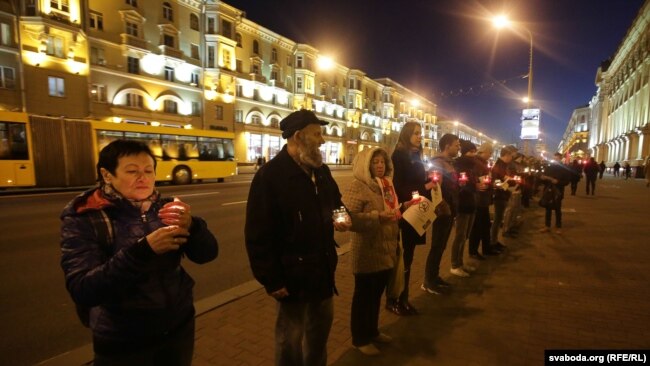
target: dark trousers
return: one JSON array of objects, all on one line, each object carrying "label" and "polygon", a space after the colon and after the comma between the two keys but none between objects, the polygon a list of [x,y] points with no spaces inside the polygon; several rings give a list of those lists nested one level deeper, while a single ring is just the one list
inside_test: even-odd
[{"label": "dark trousers", "polygon": [[571,195],[575,195],[577,190],[578,182],[580,181],[574,180],[570,182],[571,191]]},{"label": "dark trousers", "polygon": [[595,193],[596,179],[595,175],[593,178],[589,177],[586,178],[586,194],[589,195],[591,191],[591,195],[594,195]]},{"label": "dark trousers", "polygon": [[369,344],[373,339],[379,335],[378,324],[381,299],[389,278],[391,270],[378,271],[380,272],[354,274],[355,284],[351,308],[351,324],[352,342],[354,346],[361,346]]},{"label": "dark trousers", "polygon": [[430,288],[434,288],[439,275],[439,271],[440,263],[450,235],[454,220],[453,216],[439,216],[434,221],[432,225],[432,236],[430,252],[429,252],[426,263],[424,285]]},{"label": "dark trousers", "polygon": [[139,351],[121,354],[96,354],[93,362],[93,366],[191,366],[194,347],[194,336],[195,322],[193,317],[185,326],[172,336],[167,338],[156,345]]},{"label": "dark trousers", "polygon": [[410,269],[413,261],[416,244],[412,242],[406,241],[402,241],[403,249],[404,273],[404,289],[399,298],[399,302],[403,303],[407,303],[409,298],[409,291]]},{"label": "dark trousers", "polygon": [[482,243],[482,252],[487,253],[491,249],[490,236],[490,231],[491,227],[490,218],[489,207],[477,207],[474,223],[470,233],[468,250],[471,256],[478,254],[479,243]]},{"label": "dark trousers", "polygon": [[556,202],[553,206],[549,207],[546,208],[545,223],[546,227],[550,227],[551,225],[551,219],[552,211],[555,211],[555,219],[557,229],[562,227],[562,216],[561,209],[562,199],[560,199],[556,201]]}]

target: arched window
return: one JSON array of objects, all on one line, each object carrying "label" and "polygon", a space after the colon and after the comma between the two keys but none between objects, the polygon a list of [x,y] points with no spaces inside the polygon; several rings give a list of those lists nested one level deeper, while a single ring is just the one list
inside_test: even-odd
[{"label": "arched window", "polygon": [[235,39],[237,43],[237,47],[242,47],[242,37],[240,33],[236,33],[235,38]]},{"label": "arched window", "polygon": [[254,40],[253,43],[253,53],[255,54],[259,54],[259,42],[256,40]]},{"label": "arched window", "polygon": [[199,31],[199,19],[197,15],[195,14],[190,14],[190,28],[193,30]]},{"label": "arched window", "polygon": [[171,4],[167,2],[164,2],[163,5],[163,17],[168,20],[171,21],[173,21],[173,10]]}]

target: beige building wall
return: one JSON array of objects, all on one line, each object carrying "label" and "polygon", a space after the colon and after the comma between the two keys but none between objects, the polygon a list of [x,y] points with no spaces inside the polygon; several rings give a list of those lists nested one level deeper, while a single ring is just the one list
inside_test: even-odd
[{"label": "beige building wall", "polygon": [[0,110],[19,111],[23,110],[23,103],[21,94],[22,90],[22,83],[21,62],[20,58],[17,25],[17,21],[14,10],[8,1],[0,1]]}]

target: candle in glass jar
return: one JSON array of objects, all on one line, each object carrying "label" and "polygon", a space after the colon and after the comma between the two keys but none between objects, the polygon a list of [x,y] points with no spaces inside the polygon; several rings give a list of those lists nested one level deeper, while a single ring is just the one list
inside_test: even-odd
[{"label": "candle in glass jar", "polygon": [[466,172],[460,172],[460,175],[458,180],[461,185],[465,185],[467,183],[468,179]]},{"label": "candle in glass jar", "polygon": [[488,175],[486,175],[482,177],[482,182],[485,184],[490,184],[491,182],[491,177]]},{"label": "candle in glass jar", "polygon": [[437,170],[433,170],[430,174],[429,179],[430,177],[431,181],[436,183],[440,181],[440,172]]},{"label": "candle in glass jar", "polygon": [[420,197],[419,192],[417,191],[412,191],[412,199],[419,199]]},{"label": "candle in glass jar", "polygon": [[347,221],[347,216],[348,216],[346,211],[345,208],[340,208],[342,209],[337,209],[333,210],[333,217],[334,221],[338,223],[342,223]]}]

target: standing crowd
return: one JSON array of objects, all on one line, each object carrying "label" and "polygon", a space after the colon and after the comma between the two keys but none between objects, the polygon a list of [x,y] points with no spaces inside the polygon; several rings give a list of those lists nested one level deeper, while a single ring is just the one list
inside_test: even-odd
[{"label": "standing crowd", "polygon": [[[369,148],[359,152],[352,163],[353,182],[340,191],[318,148],[323,144],[322,126],[327,124],[310,111],[300,109],[282,120],[279,126],[287,143],[271,161],[260,161],[249,191],[246,213],[245,243],[253,275],[276,301],[275,353],[276,365],[327,365],[327,342],[334,315],[333,297],[337,292],[335,273],[338,259],[334,231],[350,231],[354,285],[350,321],[353,346],[366,356],[380,355],[378,344],[390,343],[393,337],[378,330],[382,296],[386,296],[385,309],[402,317],[420,314],[409,300],[412,265],[416,246],[430,244],[420,288],[427,294],[444,295],[453,286],[442,278],[440,264],[450,240],[451,276],[469,278],[487,256],[497,256],[508,249],[501,241],[502,236],[516,236],[522,210],[539,190],[539,204],[546,209],[544,232],[550,232],[555,214],[554,233],[561,234],[563,189],[569,184],[573,195],[584,173],[587,195],[594,195],[597,177],[606,169],[592,158],[584,164],[563,164],[560,153],[549,164],[520,154],[514,146],[504,146],[492,166],[493,146],[487,142],[479,146],[448,133],[439,139],[439,153],[431,159],[428,169],[423,162],[422,131],[419,122],[406,122],[392,154],[381,148]],[[156,160],[148,147],[137,141],[116,140],[101,150],[97,166],[98,185],[72,200],[61,214],[61,262],[67,287],[82,322],[93,331],[94,365],[191,365],[194,345],[193,281],[180,264],[183,257],[200,264],[214,260],[218,253],[217,241],[202,218],[191,215],[191,206],[174,197],[166,198],[154,189]]]}]

